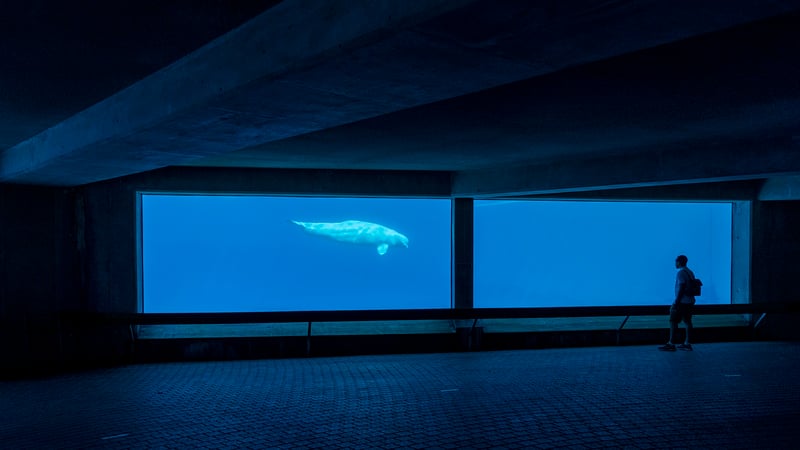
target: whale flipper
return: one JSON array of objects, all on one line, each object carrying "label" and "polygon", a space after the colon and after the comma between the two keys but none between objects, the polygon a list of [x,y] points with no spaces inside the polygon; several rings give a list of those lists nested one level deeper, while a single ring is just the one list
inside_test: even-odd
[{"label": "whale flipper", "polygon": [[385,242],[377,247],[377,251],[379,255],[384,255],[387,251],[389,246]]}]

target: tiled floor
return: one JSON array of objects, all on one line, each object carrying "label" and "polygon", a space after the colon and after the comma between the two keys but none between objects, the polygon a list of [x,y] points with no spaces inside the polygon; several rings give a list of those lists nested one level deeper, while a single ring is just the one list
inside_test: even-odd
[{"label": "tiled floor", "polygon": [[800,343],[753,342],[697,345],[694,352],[659,352],[653,347],[611,347],[415,355],[399,355],[139,365],[0,384],[0,448],[568,448],[794,448],[800,440]]}]

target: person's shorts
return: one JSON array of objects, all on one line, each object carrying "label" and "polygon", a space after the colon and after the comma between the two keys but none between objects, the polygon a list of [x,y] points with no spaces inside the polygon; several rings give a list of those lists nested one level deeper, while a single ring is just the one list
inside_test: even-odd
[{"label": "person's shorts", "polygon": [[691,321],[692,317],[692,313],[693,305],[689,304],[680,303],[670,309],[670,322],[678,323],[682,321],[686,322]]}]

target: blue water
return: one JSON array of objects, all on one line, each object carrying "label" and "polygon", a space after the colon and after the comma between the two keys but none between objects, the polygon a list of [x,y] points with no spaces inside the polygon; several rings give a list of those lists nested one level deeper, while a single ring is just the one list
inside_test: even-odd
[{"label": "blue water", "polygon": [[[438,308],[450,308],[450,258],[451,202],[446,199],[406,199],[143,195],[142,200],[143,228],[143,312],[218,312]],[[291,220],[306,222],[336,222],[356,220],[380,224],[405,235],[409,240],[409,248],[393,246],[380,256],[376,246],[347,243],[308,233]]]},{"label": "blue water", "polygon": [[[242,196],[142,195],[143,312],[221,312],[437,308],[451,308],[451,200],[444,199],[327,198]],[[674,203],[495,201],[475,201],[475,307],[486,307],[669,304],[672,300],[675,255],[687,254],[690,266],[705,283],[699,303],[730,303],[731,203]],[[355,220],[376,223],[406,235],[409,248],[392,246],[381,256],[375,246],[342,242],[307,232],[293,222],[337,222]]]},{"label": "blue water", "polygon": [[487,201],[475,201],[474,290],[474,307],[666,305],[674,301],[675,259],[680,253],[689,257],[688,265],[704,283],[702,296],[697,298],[698,304],[722,304],[731,302],[731,229],[732,205],[727,203],[517,201]]}]

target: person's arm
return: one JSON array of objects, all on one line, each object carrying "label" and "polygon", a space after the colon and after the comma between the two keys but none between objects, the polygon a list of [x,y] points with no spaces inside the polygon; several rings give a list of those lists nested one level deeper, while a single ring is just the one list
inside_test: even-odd
[{"label": "person's arm", "polygon": [[681,270],[678,274],[679,289],[676,295],[676,299],[674,300],[673,305],[678,305],[681,299],[684,295],[686,289],[688,278],[685,271]]},{"label": "person's arm", "polygon": [[675,299],[673,304],[675,305],[679,304],[680,300],[684,295],[684,294],[686,283],[684,282],[685,283],[680,283],[680,285],[678,293],[676,299]]}]

